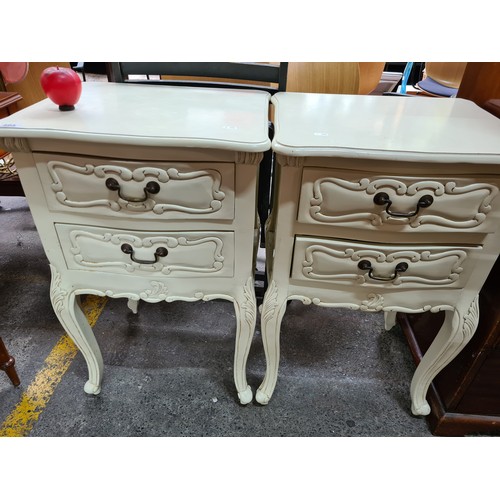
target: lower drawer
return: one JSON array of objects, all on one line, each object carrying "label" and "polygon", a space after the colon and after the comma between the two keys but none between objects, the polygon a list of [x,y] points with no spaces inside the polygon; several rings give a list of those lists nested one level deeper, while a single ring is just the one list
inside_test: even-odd
[{"label": "lower drawer", "polygon": [[291,279],[322,281],[348,285],[385,286],[407,288],[443,286],[455,288],[463,288],[474,265],[475,259],[481,250],[481,246],[423,246],[383,245],[355,242],[304,237],[296,237],[291,275]]},{"label": "lower drawer", "polygon": [[55,224],[56,229],[68,269],[95,271],[124,274],[133,273],[142,276],[160,276],[171,275],[175,277],[209,276],[232,277],[234,272],[234,233],[221,231],[187,232],[126,231],[109,228],[63,224]]}]

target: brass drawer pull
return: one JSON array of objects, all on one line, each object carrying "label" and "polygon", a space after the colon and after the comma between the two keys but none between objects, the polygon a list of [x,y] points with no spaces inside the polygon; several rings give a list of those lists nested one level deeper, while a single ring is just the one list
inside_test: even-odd
[{"label": "brass drawer pull", "polygon": [[374,280],[387,282],[395,280],[399,275],[399,273],[402,273],[408,270],[409,265],[405,262],[401,262],[396,265],[393,276],[387,277],[379,277],[373,275],[373,268],[371,263],[367,260],[361,260],[358,264],[358,268],[364,271],[368,271],[368,277]]},{"label": "brass drawer pull", "polygon": [[154,254],[155,260],[151,261],[144,260],[138,259],[134,257],[134,251],[133,247],[129,244],[122,244],[121,251],[126,254],[130,255],[131,260],[137,263],[142,264],[153,264],[157,262],[159,257],[164,257],[168,255],[168,250],[163,247],[158,247]]},{"label": "brass drawer pull", "polygon": [[387,193],[381,192],[375,195],[373,200],[376,205],[386,205],[385,209],[388,214],[393,217],[397,217],[406,218],[414,217],[419,212],[420,208],[426,208],[433,204],[434,198],[430,195],[424,195],[418,200],[416,209],[412,212],[405,213],[397,212],[390,212],[390,206],[392,205],[392,201]]},{"label": "brass drawer pull", "polygon": [[144,188],[145,197],[141,198],[128,198],[122,195],[120,191],[120,185],[116,179],[112,178],[108,178],[105,182],[107,188],[112,191],[118,191],[118,196],[124,200],[130,202],[143,202],[147,200],[150,194],[157,194],[160,190],[160,186],[157,182],[153,181],[148,182]]}]

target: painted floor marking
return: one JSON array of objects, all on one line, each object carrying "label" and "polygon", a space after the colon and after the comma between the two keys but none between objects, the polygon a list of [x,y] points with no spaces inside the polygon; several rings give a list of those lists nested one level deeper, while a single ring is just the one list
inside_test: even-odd
[{"label": "painted floor marking", "polygon": [[[24,391],[19,402],[0,427],[0,437],[25,437],[29,435],[40,415],[48,403],[54,392],[78,351],[76,346],[67,334],[63,334],[59,340],[45,360],[42,369],[38,372],[33,381]],[[88,295],[81,301],[81,307],[91,327],[95,325],[107,302],[107,297]]]}]

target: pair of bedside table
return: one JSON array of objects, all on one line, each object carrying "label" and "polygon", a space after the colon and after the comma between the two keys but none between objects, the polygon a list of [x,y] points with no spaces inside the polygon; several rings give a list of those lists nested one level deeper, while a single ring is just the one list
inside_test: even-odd
[{"label": "pair of bedside table", "polygon": [[[417,369],[411,385],[412,412],[425,415],[430,410],[424,396],[432,379],[463,347],[474,332],[478,318],[477,295],[499,252],[500,126],[495,119],[466,100],[280,93],[273,97],[276,130],[272,146],[277,155],[274,201],[266,235],[266,255],[269,286],[262,305],[261,326],[267,362],[267,372],[255,399],[262,404],[269,403],[278,376],[280,323],[290,299],[325,306],[385,312],[387,329],[394,325],[396,312],[446,311],[446,322]],[[97,342],[78,305],[78,296],[86,293],[128,298],[133,311],[140,299],[150,302],[222,298],[234,302],[237,320],[234,369],[235,384],[241,403],[250,403],[253,394],[246,381],[245,368],[257,314],[253,280],[257,242],[256,194],[258,165],[268,147],[268,93],[87,83],[75,111],[63,113],[46,100],[0,123],[3,148],[13,151],[28,201],[52,269],[51,300],[59,320],[81,350],[90,369],[85,391],[96,394],[100,391],[103,365]]]}]

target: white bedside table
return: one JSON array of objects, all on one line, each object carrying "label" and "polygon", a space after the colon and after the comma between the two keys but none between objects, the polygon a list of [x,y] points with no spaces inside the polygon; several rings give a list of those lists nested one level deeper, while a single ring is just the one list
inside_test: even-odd
[{"label": "white bedside table", "polygon": [[268,403],[276,384],[279,360],[279,330],[288,300],[300,300],[305,303],[364,311],[384,311],[387,330],[394,326],[396,312],[446,311],[445,323],[417,368],[410,387],[413,414],[426,415],[431,410],[425,398],[431,380],[465,345],[476,329],[479,315],[477,296],[500,251],[499,219],[500,213],[500,121],[467,100],[452,99],[278,93],[273,98],[276,131],[273,142],[278,164],[275,201],[267,229],[269,286],[262,307],[262,331],[267,363],[266,375],[256,397],[261,404]]},{"label": "white bedside table", "polygon": [[246,381],[245,368],[256,319],[254,280],[257,227],[256,209],[257,175],[262,153],[270,148],[268,133],[269,94],[262,92],[216,90],[104,83],[84,83],[82,96],[74,111],[62,112],[50,100],[45,100],[0,121],[0,146],[13,153],[23,187],[52,271],[51,300],[58,319],[85,357],[90,376],[84,388],[87,393],[98,394],[101,389],[103,362],[99,347],[76,299],[82,294],[129,298],[129,308],[137,312],[137,301],[209,300],[219,298],[234,302],[237,323],[234,368],[235,383],[240,401],[245,404],[252,400],[252,392]]}]

